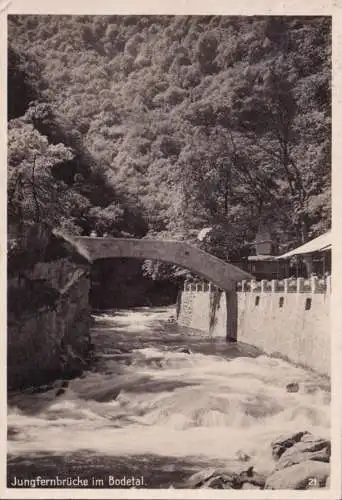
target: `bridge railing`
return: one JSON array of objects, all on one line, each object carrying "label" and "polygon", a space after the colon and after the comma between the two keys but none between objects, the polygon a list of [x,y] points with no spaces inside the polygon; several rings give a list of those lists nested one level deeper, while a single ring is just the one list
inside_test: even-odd
[{"label": "bridge railing", "polygon": [[[287,278],[279,280],[263,280],[259,281],[253,280],[245,280],[237,283],[237,292],[279,293],[331,293],[332,285],[331,275],[320,278],[312,275],[309,279],[300,278]],[[198,282],[184,281],[184,291],[189,292],[211,292],[220,289],[211,283],[203,282]]]},{"label": "bridge railing", "polygon": [[184,284],[184,291],[205,292],[212,292],[216,290],[219,290],[219,287],[209,282],[197,282],[185,281]]}]

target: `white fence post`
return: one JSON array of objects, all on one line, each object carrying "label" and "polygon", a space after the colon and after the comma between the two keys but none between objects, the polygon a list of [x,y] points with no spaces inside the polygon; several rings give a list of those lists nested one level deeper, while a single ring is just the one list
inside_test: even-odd
[{"label": "white fence post", "polygon": [[271,282],[271,289],[272,293],[276,292],[278,288],[278,281],[274,279]]},{"label": "white fence post", "polygon": [[305,282],[304,278],[297,278],[297,293],[300,293],[304,291],[304,280]]},{"label": "white fence post", "polygon": [[326,293],[331,293],[332,289],[332,278],[330,274],[328,277],[327,275],[326,282]]},{"label": "white fence post", "polygon": [[319,285],[317,276],[311,276],[311,280],[310,278],[311,284],[311,293],[317,293],[318,291],[318,285]]}]

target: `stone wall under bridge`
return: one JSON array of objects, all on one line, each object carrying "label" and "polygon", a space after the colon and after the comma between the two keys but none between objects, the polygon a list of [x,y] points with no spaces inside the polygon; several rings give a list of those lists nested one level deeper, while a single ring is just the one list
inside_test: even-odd
[{"label": "stone wall under bridge", "polygon": [[[302,278],[266,281],[245,281],[237,284],[236,307],[231,305],[232,296],[206,283],[186,283],[181,294],[178,321],[182,325],[205,332],[210,337],[228,337],[228,340],[236,340],[259,348],[265,352],[286,358],[290,361],[307,367],[321,374],[330,375],[330,311],[331,277],[320,280],[316,277],[306,280]],[[236,339],[226,333],[233,331],[235,323]]]}]

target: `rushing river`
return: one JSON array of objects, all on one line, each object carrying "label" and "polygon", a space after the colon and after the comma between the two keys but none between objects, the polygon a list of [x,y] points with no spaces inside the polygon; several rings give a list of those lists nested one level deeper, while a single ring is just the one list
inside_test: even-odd
[{"label": "rushing river", "polygon": [[[280,360],[258,355],[254,350],[235,344],[226,344],[223,339],[209,339],[176,325],[172,319],[175,311],[171,308],[145,309],[96,313],[92,336],[95,347],[95,358],[91,370],[69,382],[57,381],[50,387],[9,394],[8,439],[8,486],[23,478],[46,477],[79,477],[88,479],[88,487],[108,487],[108,477],[143,477],[143,487],[157,488],[181,487],[186,478],[203,467],[221,465],[244,455],[249,455],[258,469],[266,473],[273,467],[270,442],[279,435],[292,431],[307,430],[318,436],[329,438],[329,413],[330,395],[327,381],[318,376]],[[284,386],[291,381],[300,381],[299,392],[289,394]]]}]

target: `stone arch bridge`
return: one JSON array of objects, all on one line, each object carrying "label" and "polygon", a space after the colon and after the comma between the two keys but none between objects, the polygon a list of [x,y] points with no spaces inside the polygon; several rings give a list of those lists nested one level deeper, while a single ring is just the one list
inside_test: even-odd
[{"label": "stone arch bridge", "polygon": [[77,248],[78,252],[84,256],[90,262],[100,259],[117,258],[129,258],[157,260],[175,264],[181,267],[188,269],[208,281],[213,283],[219,288],[227,292],[235,290],[236,282],[253,278],[250,274],[239,268],[216,257],[196,247],[185,242],[170,240],[163,240],[98,237],[73,236],[67,235],[58,231],[54,231],[55,235],[63,238]]}]

